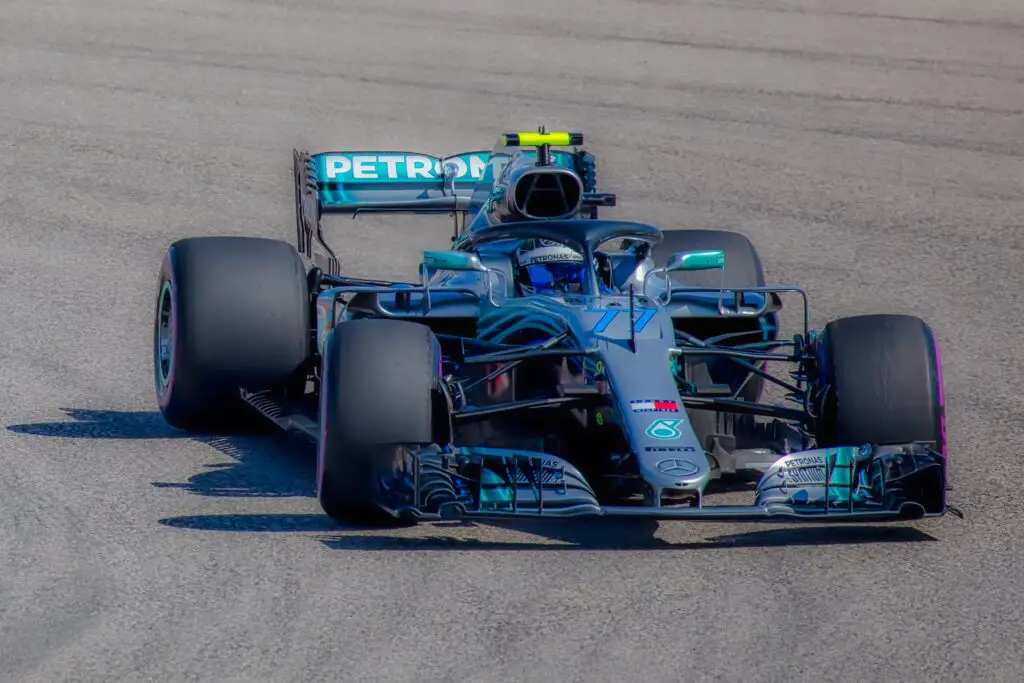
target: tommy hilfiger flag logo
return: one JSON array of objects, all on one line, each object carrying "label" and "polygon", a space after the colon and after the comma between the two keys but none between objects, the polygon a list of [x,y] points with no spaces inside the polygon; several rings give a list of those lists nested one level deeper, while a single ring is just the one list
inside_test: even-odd
[{"label": "tommy hilfiger flag logo", "polygon": [[640,400],[638,401],[630,401],[631,408],[633,412],[678,412],[678,407],[677,402],[673,401],[657,400]]}]

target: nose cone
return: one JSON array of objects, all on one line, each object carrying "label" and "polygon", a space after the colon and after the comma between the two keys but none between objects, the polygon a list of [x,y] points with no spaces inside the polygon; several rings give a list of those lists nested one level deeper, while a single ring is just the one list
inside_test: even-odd
[{"label": "nose cone", "polygon": [[673,490],[696,493],[703,490],[710,478],[710,467],[703,446],[693,428],[681,399],[671,365],[670,349],[674,340],[671,319],[661,310],[635,308],[634,313],[636,352],[632,351],[626,341],[630,333],[628,309],[605,314],[593,324],[592,331],[595,346],[599,347],[605,360],[604,371],[618,398],[623,428],[643,479],[653,488],[655,505],[660,504],[662,491]]}]

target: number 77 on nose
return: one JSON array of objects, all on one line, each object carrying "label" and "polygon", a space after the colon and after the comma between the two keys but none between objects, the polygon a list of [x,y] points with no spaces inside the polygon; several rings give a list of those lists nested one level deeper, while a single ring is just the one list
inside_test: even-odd
[{"label": "number 77 on nose", "polygon": [[[620,313],[629,314],[624,311],[605,309],[587,309],[587,313],[602,313],[603,315],[597,321],[591,331],[596,334],[604,333],[618,317]],[[635,309],[633,317],[633,331],[638,334],[647,326],[654,317],[656,313],[656,309]]]}]

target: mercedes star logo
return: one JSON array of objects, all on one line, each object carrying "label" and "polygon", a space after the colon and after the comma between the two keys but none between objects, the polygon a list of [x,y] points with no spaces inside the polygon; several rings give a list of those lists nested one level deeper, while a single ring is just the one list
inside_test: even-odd
[{"label": "mercedes star logo", "polygon": [[699,471],[699,467],[690,461],[681,459],[670,458],[658,461],[656,466],[659,471],[668,475],[681,477],[695,474]]}]

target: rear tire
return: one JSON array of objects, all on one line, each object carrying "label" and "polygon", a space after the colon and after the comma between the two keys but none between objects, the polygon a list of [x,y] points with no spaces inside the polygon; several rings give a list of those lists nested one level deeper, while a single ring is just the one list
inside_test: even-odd
[{"label": "rear tire", "polygon": [[[739,233],[715,230],[673,230],[664,232],[664,240],[654,249],[654,258],[657,266],[664,267],[672,254],[677,252],[719,249],[725,251],[725,287],[757,287],[766,285],[762,265],[758,252],[746,236]],[[747,374],[741,367],[725,358],[718,357],[694,358],[696,363],[706,366],[711,381],[730,385],[734,392],[742,386],[738,398],[749,401],[758,401],[762,395],[765,379],[755,375],[743,382]],[[722,283],[722,273],[716,270],[671,273],[670,277],[677,285],[700,287],[719,287]],[[756,340],[752,337],[739,340],[748,342]]]},{"label": "rear tire", "polygon": [[[747,237],[739,233],[719,230],[670,230],[663,233],[663,241],[655,247],[653,256],[658,267],[664,267],[673,253],[716,249],[725,251],[725,265],[724,287],[757,287],[765,285],[762,263],[756,249]],[[755,375],[749,376],[744,369],[723,357],[694,357],[687,358],[685,371],[689,379],[699,384],[717,383],[728,384],[741,400],[758,402],[763,394],[765,379]],[[735,434],[738,420],[750,422],[750,418],[706,410],[689,410],[691,422],[703,446],[708,447],[713,435],[731,436]],[[715,270],[671,273],[670,277],[676,285],[717,288],[723,285],[722,272]],[[756,341],[752,336],[739,341]]]},{"label": "rear tire", "polygon": [[326,514],[339,523],[365,525],[392,525],[403,522],[389,511],[412,502],[413,461],[407,449],[447,442],[450,432],[448,405],[440,388],[440,349],[430,328],[417,323],[394,320],[366,319],[339,323],[329,334],[323,359],[317,480],[319,501]]},{"label": "rear tire", "polygon": [[179,240],[169,247],[160,271],[154,326],[154,379],[159,408],[167,422],[177,428],[195,431],[219,431],[239,429],[254,424],[259,416],[239,398],[239,388],[255,391],[277,387],[293,378],[310,355],[311,334],[305,266],[295,250],[284,241],[245,237],[201,237]]},{"label": "rear tire", "polygon": [[[655,247],[653,255],[656,263],[659,267],[665,266],[670,256],[674,253],[685,251],[695,251],[719,249],[725,251],[725,287],[764,286],[765,280],[761,260],[754,246],[746,236],[736,232],[716,230],[695,230],[667,230],[663,232],[663,240]],[[715,270],[707,271],[675,272],[669,275],[678,285],[705,287],[718,287],[722,281],[722,272]]]},{"label": "rear tire", "polygon": [[945,410],[940,357],[934,334],[927,324],[913,316],[884,314],[843,318],[830,322],[823,332],[820,342],[820,368],[822,379],[829,387],[817,432],[817,440],[820,447],[855,446],[866,444],[894,444],[918,441],[934,441],[938,452],[946,455]]}]

